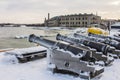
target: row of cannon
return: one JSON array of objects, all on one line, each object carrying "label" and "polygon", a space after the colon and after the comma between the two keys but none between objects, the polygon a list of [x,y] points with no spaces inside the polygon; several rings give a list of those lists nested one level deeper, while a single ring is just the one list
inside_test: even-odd
[{"label": "row of cannon", "polygon": [[35,36],[37,35],[31,34],[29,37],[29,41],[35,43],[36,43],[47,48],[47,56],[49,60],[48,61],[49,65],[53,72],[59,71],[60,70],[73,72],[78,74],[81,77],[90,80],[90,79],[102,74],[104,71],[104,66],[112,65],[112,64],[115,58],[116,59],[120,58],[120,42],[118,37],[118,39],[116,38],[105,37],[94,35],[95,36],[91,35],[88,36],[75,33],[74,34],[70,36],[66,36],[59,34],[57,34],[56,39],[57,41],[50,40],[43,37]]}]

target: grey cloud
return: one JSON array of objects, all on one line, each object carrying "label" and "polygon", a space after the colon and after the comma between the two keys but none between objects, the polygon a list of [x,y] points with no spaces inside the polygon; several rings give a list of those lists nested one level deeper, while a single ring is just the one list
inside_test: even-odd
[{"label": "grey cloud", "polygon": [[23,11],[26,10],[24,11],[29,10],[33,11],[36,10],[51,10],[49,9],[53,10],[57,10],[54,8],[60,9],[60,10],[65,8],[69,10],[76,9],[82,9],[80,10],[89,9],[87,8],[91,9],[95,9],[108,10],[111,8],[111,7],[116,9],[119,8],[113,5],[109,5],[109,3],[114,1],[116,0],[108,0],[110,1],[106,0],[5,0],[4,2],[6,2],[6,6],[5,3],[4,4],[3,8],[5,8],[5,9],[10,11],[15,10],[20,11],[18,10],[22,11],[21,10]]},{"label": "grey cloud", "polygon": [[34,14],[38,15],[43,16],[47,16],[45,15],[49,12],[53,14],[50,16],[65,14],[77,13],[84,12],[89,13],[93,12],[93,13],[97,12],[101,14],[100,15],[104,16],[107,15],[105,16],[112,15],[108,13],[113,12],[112,14],[117,14],[118,17],[120,17],[119,13],[120,13],[119,9],[120,5],[116,5],[118,6],[112,4],[113,2],[118,1],[120,0],[0,0],[0,11],[1,13],[5,12],[3,13],[9,13],[5,15],[7,15],[14,13],[15,13],[15,16],[19,16],[19,15],[23,14],[23,18],[24,16],[24,14],[29,14],[27,15],[33,14],[32,16],[34,16]]}]

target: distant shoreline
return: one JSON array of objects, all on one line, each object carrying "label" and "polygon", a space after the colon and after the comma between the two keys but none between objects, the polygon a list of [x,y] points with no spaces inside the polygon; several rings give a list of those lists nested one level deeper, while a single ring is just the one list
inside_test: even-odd
[{"label": "distant shoreline", "polygon": [[0,27],[19,27],[23,26],[28,27],[44,27],[44,24],[21,24],[9,23],[0,23]]}]

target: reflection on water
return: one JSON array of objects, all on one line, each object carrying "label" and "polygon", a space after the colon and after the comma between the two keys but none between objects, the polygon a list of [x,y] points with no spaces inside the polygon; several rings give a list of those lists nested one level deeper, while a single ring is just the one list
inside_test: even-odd
[{"label": "reflection on water", "polygon": [[28,42],[27,39],[14,39],[15,36],[23,35],[27,35],[34,34],[40,36],[40,35],[43,36],[53,36],[51,37],[47,37],[50,39],[55,39],[55,35],[58,33],[64,34],[68,34],[72,31],[65,29],[60,30],[62,29],[43,29],[45,28],[41,29],[34,29],[31,27],[0,27],[0,49],[9,48],[19,48],[26,47],[35,46],[35,44],[31,43]]}]

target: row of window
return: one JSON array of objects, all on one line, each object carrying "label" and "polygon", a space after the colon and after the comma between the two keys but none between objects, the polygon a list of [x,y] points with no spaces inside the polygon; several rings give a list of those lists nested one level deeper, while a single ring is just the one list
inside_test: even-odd
[{"label": "row of window", "polygon": [[87,22],[69,22],[71,23],[67,22],[62,22],[59,24],[87,24]]},{"label": "row of window", "polygon": [[[87,20],[89,18],[85,17],[81,17],[83,18],[60,18],[60,20]],[[94,20],[97,20],[97,18],[95,17],[91,18]]]},{"label": "row of window", "polygon": [[82,17],[84,18],[62,18],[59,20],[87,20],[89,18],[85,17],[86,18]]}]

